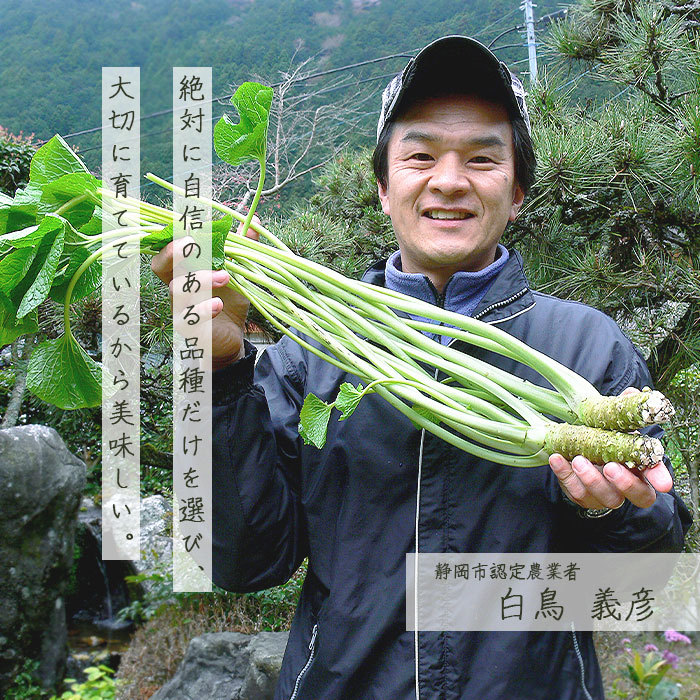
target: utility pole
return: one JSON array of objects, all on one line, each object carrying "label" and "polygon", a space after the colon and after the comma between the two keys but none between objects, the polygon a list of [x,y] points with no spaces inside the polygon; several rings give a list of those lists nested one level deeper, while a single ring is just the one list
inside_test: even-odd
[{"label": "utility pole", "polygon": [[527,35],[527,40],[529,60],[529,68],[530,80],[532,84],[536,83],[538,79],[537,58],[535,36],[534,6],[532,0],[525,0],[519,9],[525,11],[525,24]]}]

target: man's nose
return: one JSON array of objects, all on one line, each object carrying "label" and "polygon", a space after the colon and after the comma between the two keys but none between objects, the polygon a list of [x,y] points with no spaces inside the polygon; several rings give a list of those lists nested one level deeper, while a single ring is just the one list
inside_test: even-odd
[{"label": "man's nose", "polygon": [[435,163],[433,167],[429,184],[431,191],[438,192],[445,195],[452,195],[461,193],[469,189],[469,181],[465,166],[461,159],[455,155],[451,154],[440,157]]}]

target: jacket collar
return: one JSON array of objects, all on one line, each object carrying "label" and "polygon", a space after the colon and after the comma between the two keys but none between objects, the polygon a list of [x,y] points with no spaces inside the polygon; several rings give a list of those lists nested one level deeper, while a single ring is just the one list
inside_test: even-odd
[{"label": "jacket collar", "polygon": [[[489,323],[499,323],[526,311],[535,304],[534,296],[531,290],[523,269],[522,258],[517,251],[510,250],[510,257],[492,283],[487,292],[476,308],[473,317]],[[385,273],[386,259],[373,264],[364,274],[361,280],[379,286],[385,286]]]}]

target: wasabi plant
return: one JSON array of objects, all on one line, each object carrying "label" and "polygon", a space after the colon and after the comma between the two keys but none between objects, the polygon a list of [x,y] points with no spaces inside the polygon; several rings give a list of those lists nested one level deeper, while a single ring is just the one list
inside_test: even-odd
[{"label": "wasabi plant", "polygon": [[[660,441],[631,431],[670,418],[674,409],[660,393],[648,391],[624,397],[602,397],[590,383],[567,368],[497,328],[391,291],[347,278],[323,266],[295,255],[278,237],[251,221],[264,184],[267,128],[272,90],[256,83],[244,83],[231,98],[239,113],[238,124],[225,115],[214,128],[214,146],[221,159],[235,165],[251,160],[260,162],[259,185],[247,216],[205,197],[197,200],[223,215],[212,223],[213,268],[228,270],[231,287],[244,295],[275,327],[311,352],[361,380],[357,385],[343,384],[334,403],[325,403],[312,394],[306,397],[301,413],[300,433],[304,440],[322,448],[333,408],[339,410],[341,420],[349,418],[363,397],[375,392],[416,424],[471,454],[504,464],[523,467],[544,465],[554,451],[570,459],[579,453],[598,463],[615,460],[642,467],[655,465],[664,456]],[[101,261],[118,242],[138,241],[142,253],[154,255],[173,238],[174,212],[132,198],[115,198],[86,168],[59,135],[38,150],[32,162],[29,185],[11,200],[0,200],[0,344],[37,330],[36,308],[48,297],[64,304],[64,334],[37,346],[30,360],[27,387],[40,398],[65,409],[98,405],[101,401],[101,368],[77,343],[70,330],[70,302],[92,293],[101,285]],[[436,327],[426,321],[404,317],[411,313],[442,324],[440,332],[457,340],[516,360],[538,371],[555,389],[542,388],[424,335]],[[145,177],[177,194],[185,192],[150,173]],[[266,241],[260,242],[244,235],[251,226]],[[241,235],[231,232],[234,220],[243,223]],[[125,209],[120,222],[114,217]]]}]

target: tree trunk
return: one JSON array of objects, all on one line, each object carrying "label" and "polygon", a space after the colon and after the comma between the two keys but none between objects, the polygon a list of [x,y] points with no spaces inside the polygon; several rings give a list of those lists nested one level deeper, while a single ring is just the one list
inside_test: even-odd
[{"label": "tree trunk", "polygon": [[35,344],[36,334],[28,334],[24,339],[24,345],[22,351],[21,358],[17,357],[19,339],[15,340],[12,346],[12,357],[15,363],[16,369],[16,377],[15,382],[5,414],[0,428],[3,429],[13,427],[17,424],[23,399],[25,392],[27,377],[27,362]]},{"label": "tree trunk", "polygon": [[688,462],[688,472],[690,485],[691,503],[691,511],[694,520],[692,528],[696,531],[700,531],[700,485],[699,481],[700,463],[700,455],[696,452]]}]

